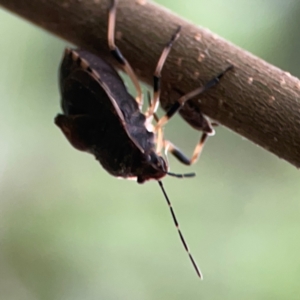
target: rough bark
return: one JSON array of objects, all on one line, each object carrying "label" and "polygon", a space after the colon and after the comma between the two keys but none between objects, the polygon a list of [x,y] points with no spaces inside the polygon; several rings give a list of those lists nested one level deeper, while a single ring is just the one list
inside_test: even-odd
[{"label": "rough bark", "polygon": [[[298,79],[222,39],[208,30],[194,25],[156,4],[145,0],[124,0],[119,2],[117,16],[117,43],[124,55],[129,61],[141,80],[151,85],[154,68],[163,46],[179,24],[183,27],[180,38],[176,43],[163,70],[161,103],[165,108],[182,94],[191,90],[206,82],[230,64],[235,66],[234,70],[227,73],[221,83],[199,98],[192,100],[188,106],[182,110],[181,114],[190,124],[196,110],[200,110],[205,114],[296,166],[300,167],[300,136],[299,132],[300,118],[300,83]],[[115,64],[108,52],[106,33],[107,27],[107,9],[109,0],[0,0],[0,5],[51,32],[82,48],[95,52]]]}]

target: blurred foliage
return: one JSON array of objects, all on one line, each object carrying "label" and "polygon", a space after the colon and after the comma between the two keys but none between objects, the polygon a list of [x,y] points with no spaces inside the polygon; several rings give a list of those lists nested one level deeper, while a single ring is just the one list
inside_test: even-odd
[{"label": "blurred foliage", "polygon": [[[57,81],[57,69],[66,43],[19,18],[0,9],[1,62],[0,75],[0,102],[1,106],[0,135],[0,300],[19,299],[141,299],[145,300],[156,299],[257,299],[300,299],[300,272],[299,173],[294,167],[224,128],[217,128],[217,135],[209,140],[200,161],[188,169],[170,157],[173,172],[197,171],[196,179],[179,180],[167,177],[164,182],[192,251],[204,274],[204,281],[199,282],[181,245],[162,194],[156,182],[139,185],[134,182],[115,179],[108,175],[91,156],[72,149],[59,130],[53,125],[53,118],[60,111]],[[192,22],[208,28],[223,37],[296,76],[300,75],[299,49],[300,2],[296,0],[240,0],[182,1],[160,0],[159,2]],[[187,153],[191,153],[199,135],[178,117],[167,126],[166,135]]]}]

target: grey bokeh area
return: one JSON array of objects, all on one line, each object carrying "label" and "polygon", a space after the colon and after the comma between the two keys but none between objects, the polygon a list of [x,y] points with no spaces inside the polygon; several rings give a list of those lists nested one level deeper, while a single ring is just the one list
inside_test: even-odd
[{"label": "grey bokeh area", "polygon": [[[190,247],[204,274],[204,281],[199,281],[181,245],[162,194],[156,181],[141,185],[109,176],[91,156],[73,149],[53,123],[54,116],[60,111],[57,81],[57,70],[66,43],[13,15],[0,9],[0,60],[0,258],[0,300],[64,299],[123,299],[181,299],[226,299],[231,300],[300,299],[300,240],[300,201],[299,170],[225,128],[219,127],[215,137],[209,139],[200,161],[194,166],[186,168],[170,157],[173,172],[196,172],[198,177],[191,179],[165,178],[164,183]],[[296,76],[300,76],[300,52],[299,23],[300,4],[298,0],[278,1],[221,0],[203,1],[196,0],[180,1],[160,0],[160,3],[195,23],[206,27],[225,38]],[[187,153],[191,153],[199,135],[177,116],[166,128],[166,135]]]}]

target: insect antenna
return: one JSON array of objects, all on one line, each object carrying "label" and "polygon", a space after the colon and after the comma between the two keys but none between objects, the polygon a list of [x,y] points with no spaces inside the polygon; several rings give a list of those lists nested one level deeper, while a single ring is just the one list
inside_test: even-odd
[{"label": "insect antenna", "polygon": [[166,172],[166,174],[173,177],[182,178],[187,178],[194,177],[197,175],[194,173],[192,173],[178,174],[170,172]]},{"label": "insect antenna", "polygon": [[200,279],[203,279],[203,276],[192,255],[191,254],[187,244],[180,229],[179,224],[176,217],[175,213],[172,207],[172,205],[168,197],[161,181],[159,179],[158,181],[159,185],[163,193],[169,207],[174,223],[176,227],[182,243],[185,249],[188,254],[190,259],[197,274]]}]

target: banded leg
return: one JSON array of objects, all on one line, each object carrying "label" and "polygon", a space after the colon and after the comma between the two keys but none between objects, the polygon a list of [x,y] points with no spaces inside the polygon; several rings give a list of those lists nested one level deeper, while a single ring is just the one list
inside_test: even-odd
[{"label": "banded leg", "polygon": [[116,46],[115,41],[115,32],[116,16],[117,0],[111,0],[111,5],[109,9],[108,22],[108,44],[112,54],[115,58],[122,66],[124,70],[128,75],[133,83],[137,91],[137,95],[136,100],[141,110],[143,103],[143,99],[141,87],[137,78],[132,68],[129,63],[122,54],[118,47]]},{"label": "banded leg", "polygon": [[184,95],[175,102],[170,108],[165,115],[160,119],[155,127],[155,131],[156,130],[166,124],[170,118],[182,108],[186,101],[187,101],[201,94],[212,87],[218,84],[220,80],[226,72],[232,69],[234,67],[231,65],[228,67],[222,72],[214,78],[207,83],[207,84],[202,87],[197,88],[194,90]]},{"label": "banded leg", "polygon": [[[161,155],[162,150],[164,146],[164,141],[163,128],[159,128],[157,132],[156,139],[156,153],[160,155]],[[147,117],[147,122],[151,123],[152,126],[152,119],[153,117],[156,123],[157,123],[159,119],[156,113],[154,111],[153,114],[148,116]],[[151,105],[151,95],[149,91],[147,91],[148,104],[150,108]]]},{"label": "banded leg", "polygon": [[[167,161],[167,165],[169,165],[168,160],[168,152],[170,152],[175,157],[182,163],[186,165],[191,165],[195,163],[198,159],[201,154],[203,148],[206,141],[208,137],[208,133],[203,133],[198,144],[196,146],[193,152],[192,158],[190,159],[179,149],[173,144],[170,141],[164,140],[164,136],[163,134],[162,127],[158,128],[157,136],[156,149],[156,153],[160,155],[163,148],[165,149],[165,157]],[[159,119],[156,113],[153,113],[153,118],[157,123]],[[151,100],[149,91],[147,92],[148,100],[148,104],[149,102],[149,105]],[[211,125],[214,126],[218,126],[218,123],[212,121]]]},{"label": "banded leg", "polygon": [[156,111],[158,107],[160,94],[160,93],[161,71],[166,60],[169,54],[173,44],[179,37],[181,28],[181,26],[179,26],[176,30],[174,34],[172,36],[170,40],[166,45],[162,52],[158,62],[154,73],[153,82],[153,99],[151,102],[151,104],[146,113],[147,117],[153,115]]},{"label": "banded leg", "polygon": [[203,133],[200,139],[193,152],[193,154],[191,158],[189,158],[179,149],[173,144],[169,141],[164,141],[164,147],[167,153],[169,152],[182,163],[186,165],[191,165],[195,163],[198,159],[201,153],[205,143],[208,137],[208,133]]}]

